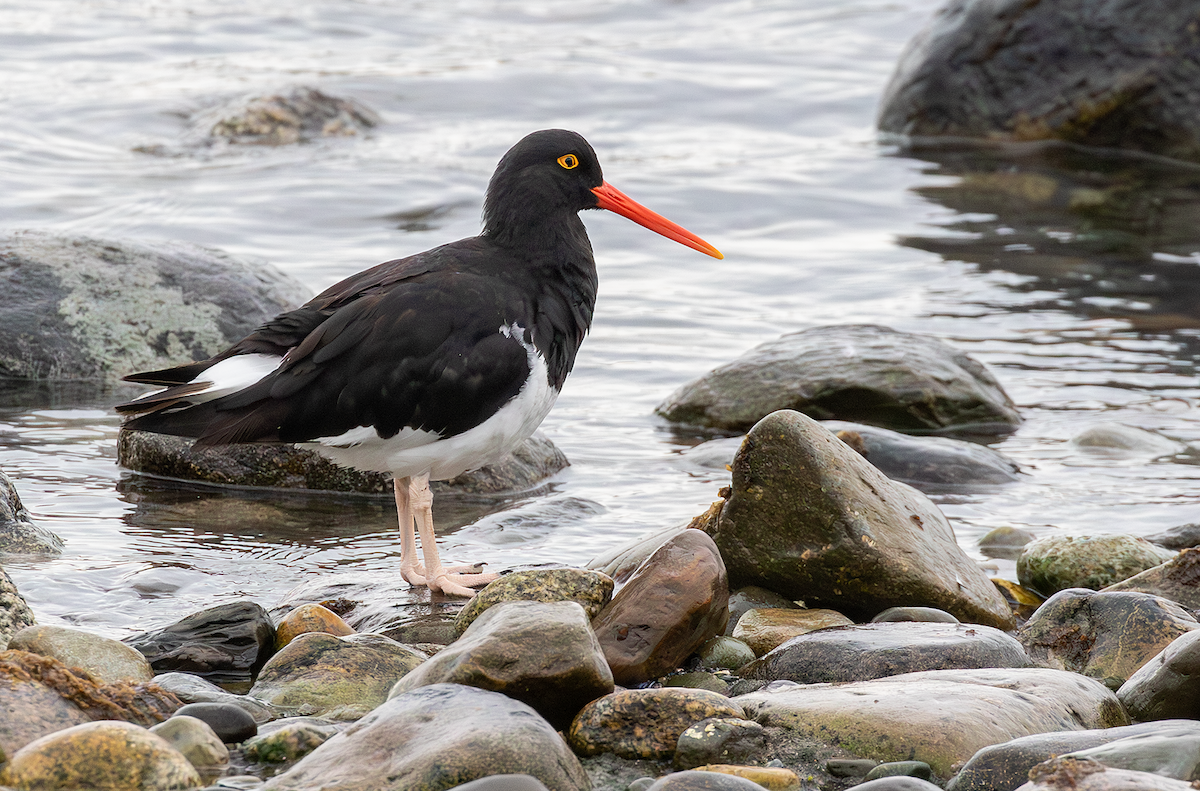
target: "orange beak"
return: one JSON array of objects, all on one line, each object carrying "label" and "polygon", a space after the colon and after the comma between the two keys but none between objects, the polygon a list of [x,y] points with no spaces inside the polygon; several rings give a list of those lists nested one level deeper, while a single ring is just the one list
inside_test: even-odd
[{"label": "orange beak", "polygon": [[597,198],[597,207],[615,212],[665,237],[718,259],[723,259],[723,255],[717,249],[689,231],[636,202],[605,181],[601,186],[591,189]]}]

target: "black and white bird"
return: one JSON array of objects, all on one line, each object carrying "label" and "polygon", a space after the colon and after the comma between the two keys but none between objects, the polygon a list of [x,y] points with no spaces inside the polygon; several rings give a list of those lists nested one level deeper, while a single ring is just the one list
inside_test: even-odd
[{"label": "black and white bird", "polygon": [[[212,359],[125,377],[130,381],[163,387],[115,408],[122,413],[142,413],[124,423],[125,428],[197,438],[197,446],[252,442],[293,442],[316,450],[340,465],[393,474],[401,538],[401,574],[408,583],[463,597],[497,576],[478,573],[478,566],[443,568],[436,548],[429,481],[450,478],[503,458],[535,431],[555,402],[590,325],[597,292],[597,275],[590,243],[578,211],[607,208],[680,243],[721,259],[713,246],[635,202],[605,182],[594,150],[582,136],[566,130],[544,130],[527,135],[503,156],[487,188],[482,234],[369,268],[338,283],[299,308],[281,314]],[[414,520],[420,536],[424,563],[417,560]]]}]

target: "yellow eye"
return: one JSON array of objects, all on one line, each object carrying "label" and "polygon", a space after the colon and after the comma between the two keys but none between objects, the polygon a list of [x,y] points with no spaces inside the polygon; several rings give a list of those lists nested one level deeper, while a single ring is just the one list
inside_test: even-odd
[{"label": "yellow eye", "polygon": [[557,158],[557,162],[565,169],[573,169],[579,164],[576,156],[572,154],[566,154]]}]

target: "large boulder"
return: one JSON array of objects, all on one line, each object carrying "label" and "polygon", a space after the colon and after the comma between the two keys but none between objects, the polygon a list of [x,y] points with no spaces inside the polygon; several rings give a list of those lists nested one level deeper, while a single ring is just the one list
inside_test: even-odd
[{"label": "large boulder", "polygon": [[701,520],[712,534],[735,586],[756,584],[814,606],[830,607],[862,621],[889,607],[913,605],[943,609],[964,622],[1011,628],[1012,612],[985,573],[959,548],[950,524],[936,506],[915,489],[890,480],[813,419],[794,411],[779,411],[763,419],[751,430],[734,460],[732,488],[713,519]]},{"label": "large boulder", "polygon": [[748,717],[767,727],[782,726],[804,737],[831,741],[860,756],[884,761],[919,760],[928,763],[939,776],[948,777],[954,765],[964,762],[984,747],[1029,734],[1057,731],[1103,728],[1129,724],[1128,717],[1113,694],[1099,683],[1070,672],[1034,668],[933,670],[836,685],[822,684],[803,685],[781,684],[736,698]]},{"label": "large boulder", "polygon": [[353,136],[377,126],[382,120],[372,109],[355,100],[328,95],[317,89],[305,86],[299,86],[282,93],[239,98],[224,106],[202,113],[193,123],[213,138],[226,140],[231,144],[282,145],[303,142],[322,137]]},{"label": "large boulder", "polygon": [[729,431],[745,431],[770,412],[783,409],[797,410],[815,418],[849,420],[898,430],[927,433],[956,430],[977,433],[1008,433],[1022,421],[1015,406],[984,366],[969,356],[929,336],[911,334],[876,325],[834,325],[796,332],[767,343],[681,387],[656,408],[656,412],[670,421],[708,426]]},{"label": "large boulder", "polygon": [[0,289],[7,297],[0,309],[0,376],[21,379],[82,379],[113,382],[134,371],[149,370],[209,357],[253,331],[261,322],[308,299],[308,289],[273,267],[249,264],[223,253],[182,243],[143,243],[25,231],[0,238]]},{"label": "large boulder", "polygon": [[613,691],[613,677],[583,607],[574,601],[545,602],[512,601],[493,605],[476,618],[460,638],[399,680],[388,694],[390,698],[413,689],[439,683],[457,683],[500,692],[529,704],[557,728],[566,729],[584,704]]},{"label": "large boulder", "polygon": [[1061,140],[1088,145],[1149,152],[1200,161],[1200,50],[1197,46],[1196,9],[1191,0],[1058,0],[1050,4],[1020,0],[950,0],[909,44],[882,99],[878,122],[881,130],[913,136],[971,137],[1006,141]]},{"label": "large boulder", "polygon": [[394,697],[344,731],[325,742],[288,771],[267,781],[265,791],[405,791],[418,788],[428,791],[444,791],[476,779],[497,774],[527,774],[536,778],[552,791],[588,791],[590,784],[579,762],[555,729],[530,707],[496,692],[452,684],[435,684]]}]

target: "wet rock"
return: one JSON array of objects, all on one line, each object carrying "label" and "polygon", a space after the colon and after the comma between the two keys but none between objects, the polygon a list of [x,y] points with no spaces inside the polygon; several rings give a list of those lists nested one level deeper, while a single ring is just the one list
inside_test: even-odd
[{"label": "wet rock", "polygon": [[1177,454],[1186,450],[1186,445],[1167,438],[1158,433],[1139,428],[1116,423],[1102,423],[1090,427],[1071,439],[1071,444],[1077,447],[1103,452],[1117,452],[1123,454],[1134,454],[1158,457]]},{"label": "wet rock", "polygon": [[458,640],[399,680],[389,694],[389,698],[423,686],[451,682],[499,692],[531,705],[556,728],[566,729],[582,707],[591,701],[613,691],[613,677],[583,607],[574,601],[541,602],[535,601],[507,601],[490,606],[477,617]]},{"label": "wet rock", "polygon": [[314,88],[299,86],[286,93],[242,99],[228,106],[204,114],[196,121],[200,126],[210,126],[209,133],[213,138],[224,139],[233,144],[282,145],[308,141],[318,137],[353,136],[378,125],[382,119],[373,111],[358,101],[328,95]]},{"label": "wet rock", "polygon": [[959,623],[958,619],[943,610],[926,607],[892,607],[878,614],[871,619],[871,623],[902,622],[955,623]]},{"label": "wet rock", "polygon": [[1122,1],[1096,6],[1084,0],[1067,0],[1050,4],[1009,1],[951,0],[909,44],[882,99],[878,122],[880,130],[914,136],[977,137],[995,141],[1062,140],[1086,145],[1143,151],[1200,161],[1200,95],[1194,79],[1200,60],[1196,54],[1195,9],[1188,3]]},{"label": "wet rock", "polygon": [[251,715],[240,707],[229,703],[213,702],[188,703],[176,711],[173,717],[185,716],[200,720],[206,724],[223,743],[239,743],[257,735],[257,724]]},{"label": "wet rock", "polygon": [[275,628],[275,649],[280,650],[302,633],[319,632],[339,636],[354,634],[354,630],[335,613],[320,604],[305,604],[291,611],[281,619]]},{"label": "wet rock", "polygon": [[275,634],[269,615],[261,606],[249,601],[240,601],[216,606],[188,616],[162,629],[129,637],[124,641],[145,655],[156,672],[180,671],[194,674],[215,682],[224,683],[249,681],[273,653]]},{"label": "wet rock", "polygon": [[664,687],[676,687],[706,690],[725,695],[729,694],[729,684],[715,674],[703,671],[694,671],[673,674],[662,678],[661,682]]},{"label": "wet rock", "polygon": [[1020,630],[1018,637],[1035,663],[1079,673],[1098,680],[1115,690],[1147,662],[1181,635],[1197,629],[1200,625],[1192,615],[1175,603],[1152,595],[1133,592],[1101,593],[1083,589],[1071,589],[1060,592],[1046,601]]},{"label": "wet rock", "polygon": [[783,727],[802,737],[836,743],[860,756],[884,761],[920,760],[929,764],[937,775],[947,778],[955,764],[962,763],[986,746],[1035,733],[1128,725],[1128,718],[1113,694],[1099,683],[1073,673],[1035,668],[1008,669],[934,670],[837,685],[795,685],[782,682],[736,699],[746,715],[768,728]]},{"label": "wet rock", "polygon": [[[118,436],[118,463],[129,469],[160,476],[218,484],[383,494],[389,496],[393,492],[392,476],[388,473],[364,472],[338,466],[313,451],[292,445],[271,443],[240,444],[195,448],[193,439],[123,429]],[[483,494],[527,489],[569,465],[566,456],[541,433],[535,433],[510,455],[493,464],[450,480],[431,483],[433,492],[455,492],[467,494]]]},{"label": "wet rock", "polygon": [[714,692],[679,688],[652,689],[619,691],[589,703],[573,721],[567,739],[579,755],[589,756],[607,752],[629,759],[665,759],[674,756],[680,735],[697,722],[713,718],[747,719],[741,707],[736,703]]},{"label": "wet rock", "polygon": [[1074,791],[1184,791],[1193,787],[1190,783],[1172,780],[1152,773],[1107,768],[1102,764],[1091,759],[1062,756],[1050,760],[1030,770],[1030,781],[1019,787],[1020,791],[1060,791],[1068,788]]},{"label": "wet rock", "polygon": [[94,720],[118,720],[148,726],[168,718],[181,705],[176,697],[152,684],[133,685],[123,682],[100,684],[84,671],[77,674],[58,660],[22,651],[9,650],[0,653],[0,714],[0,754],[10,756],[25,744],[53,732]]},{"label": "wet rock", "polygon": [[9,648],[54,658],[69,666],[82,668],[92,674],[100,683],[127,682],[136,684],[150,681],[154,674],[146,658],[139,652],[119,641],[82,631],[58,626],[29,626],[14,634],[9,641]]},{"label": "wet rock", "polygon": [[698,652],[702,667],[713,669],[722,669],[735,670],[757,658],[754,652],[744,641],[722,635],[713,638],[706,642]]},{"label": "wet rock", "polygon": [[1180,550],[1200,546],[1200,523],[1189,523],[1171,527],[1159,533],[1145,537],[1146,540],[1172,550]]},{"label": "wet rock", "polygon": [[385,701],[392,686],[426,659],[424,654],[380,635],[361,634],[339,637],[322,633],[308,633],[297,637],[264,666],[249,695],[299,715],[314,715],[343,720],[357,719]]},{"label": "wet rock", "polygon": [[673,761],[676,769],[690,769],[709,764],[744,763],[761,757],[767,745],[767,737],[764,727],[755,722],[743,719],[726,717],[705,719],[690,726],[679,735]]},{"label": "wet rock", "polygon": [[591,787],[581,766],[551,725],[527,705],[494,692],[452,684],[439,684],[418,689],[388,700],[359,721],[321,745],[289,771],[268,781],[265,788],[271,791],[366,791],[400,791],[414,788],[441,791],[484,777],[500,774],[529,774],[553,791],[585,791]]},{"label": "wet rock", "polygon": [[1048,598],[1037,592],[1022,586],[1012,581],[999,578],[992,578],[992,582],[1010,607],[1022,620],[1028,620],[1033,614]]},{"label": "wet rock", "polygon": [[863,680],[927,670],[962,668],[983,668],[1028,667],[1030,663],[1020,643],[1007,633],[986,626],[919,622],[889,622],[848,626],[813,632],[791,639],[739,671],[742,678],[769,680],[788,680],[800,683],[834,683]]},{"label": "wet rock", "polygon": [[6,646],[11,635],[24,628],[36,624],[34,615],[23,598],[19,593],[15,584],[4,570],[0,567],[0,647]]},{"label": "wet rock", "polygon": [[320,718],[304,717],[295,717],[273,723],[243,745],[243,752],[247,759],[262,763],[283,763],[296,761],[308,754],[342,730],[338,724]]},{"label": "wet rock", "polygon": [[1149,723],[1094,730],[1051,732],[1031,735],[983,748],[970,759],[947,785],[947,791],[1010,791],[1027,782],[1030,768],[1053,757],[1106,744],[1130,737],[1150,734],[1179,725],[1194,728],[1195,724],[1179,721]]},{"label": "wet rock", "polygon": [[587,568],[603,573],[614,579],[618,585],[622,584],[656,551],[669,540],[685,531],[687,527],[674,526],[639,536],[598,556],[587,563]]},{"label": "wet rock", "polygon": [[870,463],[890,478],[910,484],[919,489],[928,488],[936,489],[1000,485],[1018,480],[1020,469],[1016,463],[1003,454],[984,445],[945,437],[917,437],[869,425],[836,421],[824,421],[823,425],[867,459]]},{"label": "wet rock", "polygon": [[759,608],[747,612],[739,621],[732,636],[745,642],[754,652],[756,656],[761,656],[794,637],[817,630],[838,626],[850,625],[855,623],[835,610],[821,609],[785,609]]},{"label": "wet rock", "polygon": [[481,778],[455,787],[455,791],[548,791],[542,783],[529,775],[519,774],[503,774]]},{"label": "wet rock", "polygon": [[337,574],[314,576],[290,590],[272,610],[273,617],[281,618],[288,612],[305,604],[321,604],[335,613],[358,633],[379,633],[403,643],[434,642],[445,644],[453,641],[453,619],[466,600],[456,598],[436,601],[430,598],[427,588],[413,588],[396,573],[341,571]]},{"label": "wet rock", "polygon": [[648,786],[645,791],[762,791],[763,786],[753,781],[731,774],[694,770],[687,770],[666,775]]},{"label": "wet rock", "polygon": [[140,727],[128,723],[104,721],[82,724],[53,733],[27,745],[11,757],[10,763],[0,772],[0,783],[23,789],[39,789],[43,791],[68,791],[81,788],[100,788],[115,791],[166,791],[195,788],[202,785],[197,771],[187,759],[162,738]]},{"label": "wet rock", "polygon": [[22,379],[81,379],[114,382],[128,373],[161,368],[211,356],[254,330],[261,322],[308,299],[308,289],[273,267],[249,264],[220,252],[182,243],[144,243],[25,231],[0,238],[0,273],[8,299],[0,313],[0,376]]},{"label": "wet rock", "polygon": [[1185,549],[1166,563],[1154,567],[1102,589],[1104,592],[1135,591],[1160,596],[1175,602],[1190,610],[1200,610],[1200,549]]},{"label": "wet rock", "polygon": [[979,549],[986,557],[1016,560],[1020,555],[1025,545],[1037,538],[1032,532],[1010,526],[1001,526],[990,531],[981,538],[978,544]]},{"label": "wet rock", "polygon": [[730,596],[729,607],[730,617],[725,631],[726,635],[732,636],[737,624],[743,615],[751,610],[764,608],[779,609],[799,609],[799,605],[786,597],[774,592],[758,586],[748,585],[735,590]]},{"label": "wet rock", "polygon": [[859,791],[932,791],[941,787],[926,780],[914,777],[904,776],[891,776],[872,780],[853,787]]},{"label": "wet rock", "polygon": [[1133,673],[1117,691],[1118,697],[1132,717],[1141,721],[1161,720],[1175,718],[1195,718],[1200,710],[1200,629],[1187,632],[1176,638]]},{"label": "wet rock", "polygon": [[614,586],[613,579],[602,573],[583,569],[560,568],[518,571],[502,576],[478,592],[475,597],[467,602],[456,616],[454,628],[457,636],[461,635],[479,615],[495,604],[508,601],[526,601],[549,602],[574,601],[582,606],[589,620],[594,619],[611,599]]},{"label": "wet rock", "polygon": [[178,714],[153,727],[149,730],[165,740],[183,755],[201,774],[208,775],[219,772],[229,764],[229,752],[222,740],[214,731],[207,722],[191,716]]},{"label": "wet rock", "polygon": [[786,335],[755,348],[741,357],[681,387],[655,409],[658,414],[673,422],[703,425],[730,431],[745,431],[771,412],[784,409],[796,410],[817,419],[840,419],[913,432],[969,430],[975,433],[1008,433],[1022,421],[1017,410],[991,374],[978,361],[929,336],[910,334],[875,325],[840,325],[820,327]]},{"label": "wet rock", "polygon": [[1136,537],[1124,535],[1087,536],[1049,535],[1038,539],[1026,545],[1017,561],[1017,575],[1020,583],[1047,596],[1069,588],[1088,588],[1098,590],[1121,581],[1166,562],[1174,557],[1174,553]]},{"label": "wet rock", "polygon": [[725,628],[728,616],[728,582],[721,556],[711,538],[701,531],[688,529],[667,541],[644,562],[594,620],[592,625],[617,684],[628,685],[654,678],[675,668],[690,654]]},{"label": "wet rock", "polygon": [[0,469],[0,552],[14,554],[45,554],[60,555],[64,545],[60,537],[48,530],[34,523],[29,513],[22,503],[13,483],[4,472]]},{"label": "wet rock", "polygon": [[156,675],[152,682],[164,690],[173,694],[185,704],[205,702],[230,704],[243,709],[260,725],[276,717],[274,709],[263,702],[241,695],[233,694],[210,682],[196,675],[177,672]]},{"label": "wet rock", "polygon": [[924,780],[929,780],[933,779],[932,769],[928,764],[921,761],[894,761],[880,764],[872,769],[866,776],[866,781],[871,781],[886,777],[895,777],[899,776],[914,777]]},{"label": "wet rock", "polygon": [[914,489],[885,477],[815,421],[796,412],[780,411],[762,420],[748,435],[734,462],[732,488],[719,513],[714,538],[735,585],[758,584],[809,605],[833,608],[859,621],[892,606],[930,606],[948,611],[962,621],[1006,628],[1012,625],[1012,612],[987,577],[957,544],[951,526],[934,504]]},{"label": "wet rock", "polygon": [[1180,720],[1162,724],[1155,731],[1138,735],[1124,737],[1106,744],[1075,751],[1061,757],[1096,760],[1108,768],[1145,772],[1186,781],[1200,780],[1200,722]]}]

